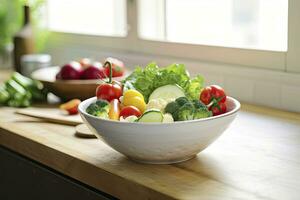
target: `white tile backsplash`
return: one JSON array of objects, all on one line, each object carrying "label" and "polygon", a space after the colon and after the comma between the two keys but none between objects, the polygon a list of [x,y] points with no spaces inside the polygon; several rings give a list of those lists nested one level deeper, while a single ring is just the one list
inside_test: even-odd
[{"label": "white tile backsplash", "polygon": [[254,82],[246,77],[240,77],[230,76],[226,76],[225,79],[225,83],[224,87],[227,93],[227,95],[234,97],[241,101],[248,102],[253,102],[254,94]]},{"label": "white tile backsplash", "polygon": [[203,73],[201,74],[204,78],[204,82],[206,86],[209,85],[213,85],[213,84],[217,85],[224,86],[224,78],[223,76],[218,74],[213,74]]},{"label": "white tile backsplash", "polygon": [[289,110],[295,112],[300,112],[300,86],[284,85],[281,88],[281,107],[284,109]]},{"label": "white tile backsplash", "polygon": [[254,93],[254,97],[253,102],[257,103],[257,104],[271,107],[280,108],[281,106],[281,90],[280,83],[278,82],[261,81],[257,81],[255,82]]}]

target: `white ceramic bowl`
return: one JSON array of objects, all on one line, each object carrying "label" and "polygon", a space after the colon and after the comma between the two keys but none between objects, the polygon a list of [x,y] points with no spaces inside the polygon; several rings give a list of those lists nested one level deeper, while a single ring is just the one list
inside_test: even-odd
[{"label": "white ceramic bowl", "polygon": [[83,120],[98,138],[102,138],[109,146],[133,160],[144,163],[159,164],[166,164],[179,162],[187,160],[193,157],[217,139],[228,127],[235,118],[240,107],[240,103],[232,97],[228,97],[227,104],[228,112],[221,115],[203,119],[187,121],[183,121],[172,123],[132,123],[108,120],[101,119],[88,114],[85,110],[92,103],[96,101],[95,96],[82,102],[79,106],[79,111]]}]

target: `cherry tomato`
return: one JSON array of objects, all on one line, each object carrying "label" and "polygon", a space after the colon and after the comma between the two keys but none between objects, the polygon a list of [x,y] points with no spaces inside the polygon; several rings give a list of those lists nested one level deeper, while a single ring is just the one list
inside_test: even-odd
[{"label": "cherry tomato", "polygon": [[146,104],[143,98],[142,98],[138,96],[133,96],[135,97],[128,98],[124,98],[123,104],[126,106],[134,106],[140,110],[142,112],[144,112],[146,108]]},{"label": "cherry tomato", "polygon": [[226,106],[226,95],[223,89],[219,86],[215,85],[210,85],[212,86],[205,87],[202,91],[200,95],[200,101],[202,101],[206,106],[207,104],[208,109],[211,110],[214,116],[219,115],[225,113],[227,109]]},{"label": "cherry tomato", "polygon": [[113,83],[103,83],[98,86],[96,90],[96,95],[98,99],[103,99],[109,101],[109,102],[114,99],[119,99],[122,95],[122,87],[120,85]]},{"label": "cherry tomato", "polygon": [[206,87],[201,93],[200,97],[200,101],[201,101],[206,105],[208,105],[211,101],[212,96],[211,95],[211,87]]},{"label": "cherry tomato", "polygon": [[224,102],[220,102],[217,104],[212,106],[211,109],[212,112],[214,117],[215,116],[225,113],[226,113],[227,109],[226,104]]},{"label": "cherry tomato", "polygon": [[225,102],[226,100],[226,95],[224,91],[224,89],[217,85],[212,85],[210,86],[211,88],[211,96],[216,99],[220,102]]},{"label": "cherry tomato", "polygon": [[202,91],[200,95],[200,99],[203,103],[207,105],[214,99],[215,99],[219,102],[225,102],[226,100],[226,95],[224,91],[224,89],[219,86],[215,85],[210,85],[212,86],[205,87]]},{"label": "cherry tomato", "polygon": [[[110,58],[110,57],[106,59],[106,62],[110,62],[112,65],[112,77],[119,77],[124,75],[124,73],[125,67],[123,62],[117,59],[113,58]],[[110,74],[109,67],[108,68],[105,64],[104,66],[104,71],[107,76],[111,75]]]},{"label": "cherry tomato", "polygon": [[[97,88],[96,91],[96,95],[98,99],[103,99],[109,101],[109,102],[114,99],[119,99],[122,95],[122,87],[120,83],[115,81],[112,81],[112,73],[110,73],[109,79],[108,82],[100,84]],[[112,72],[112,65],[111,63],[107,61],[104,65],[104,66],[108,65],[109,67],[110,72]]]},{"label": "cherry tomato", "polygon": [[139,109],[134,106],[127,106],[123,108],[122,109],[120,113],[120,117],[122,116],[124,119],[129,116],[132,116],[133,115],[138,117],[141,116],[142,113],[141,113]]}]

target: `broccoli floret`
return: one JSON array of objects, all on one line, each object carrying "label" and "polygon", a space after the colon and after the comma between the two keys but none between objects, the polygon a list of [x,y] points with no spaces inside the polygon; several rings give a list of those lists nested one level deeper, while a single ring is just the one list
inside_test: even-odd
[{"label": "broccoli floret", "polygon": [[189,101],[186,97],[180,97],[175,100],[175,101],[168,103],[165,109],[165,113],[170,113],[176,122],[177,121],[183,121],[197,119],[210,117],[212,115],[211,113],[203,103],[198,100]]},{"label": "broccoli floret", "polygon": [[95,104],[101,108],[107,108],[109,111],[109,102],[105,100],[101,99],[99,99],[95,102],[97,103]]},{"label": "broccoli floret", "polygon": [[177,112],[178,118],[177,120],[180,121],[193,120],[194,118],[194,113],[195,109],[192,103],[190,102],[185,103],[183,106],[181,106]]},{"label": "broccoli floret", "polygon": [[86,112],[89,114],[96,116],[98,114],[95,114],[99,111],[99,107],[94,103],[90,104],[86,109]]},{"label": "broccoli floret", "polygon": [[195,106],[194,119],[198,119],[210,117],[212,115],[211,111],[209,111],[205,104],[204,104],[198,100],[194,100],[193,102],[194,108]]},{"label": "broccoli floret", "polygon": [[108,111],[107,113],[105,109],[100,109],[98,113],[97,117],[104,119],[108,119],[109,118],[108,113]]},{"label": "broccoli floret", "polygon": [[88,106],[86,110],[86,112],[94,116],[95,116],[106,119],[108,118],[109,107],[109,103],[107,101],[103,100],[97,100],[96,103],[93,103]]},{"label": "broccoli floret", "polygon": [[211,117],[211,111],[202,110],[198,110],[194,112],[194,119],[199,119],[204,118]]},{"label": "broccoli floret", "polygon": [[175,101],[179,106],[183,106],[184,104],[189,103],[189,101],[187,97],[180,97],[175,100]]},{"label": "broccoli floret", "polygon": [[176,112],[181,107],[174,101],[169,103],[168,103],[164,110],[166,112],[164,113],[168,113],[172,114]]}]

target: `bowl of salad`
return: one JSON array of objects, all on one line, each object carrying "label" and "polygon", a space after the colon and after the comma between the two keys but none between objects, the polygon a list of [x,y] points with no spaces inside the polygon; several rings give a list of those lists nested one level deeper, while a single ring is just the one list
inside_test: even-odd
[{"label": "bowl of salad", "polygon": [[159,164],[165,164],[181,162],[192,158],[216,140],[227,128],[235,118],[240,108],[240,103],[232,97],[227,96],[224,90],[220,87],[215,85],[203,87],[203,77],[198,75],[192,79],[183,64],[173,64],[169,66],[161,68],[154,63],[151,63],[144,68],[138,67],[126,78],[120,82],[114,81],[110,81],[100,84],[96,91],[96,96],[88,99],[84,101],[79,105],[78,109],[83,120],[95,135],[106,142],[109,146],[133,160],[144,163]]}]

